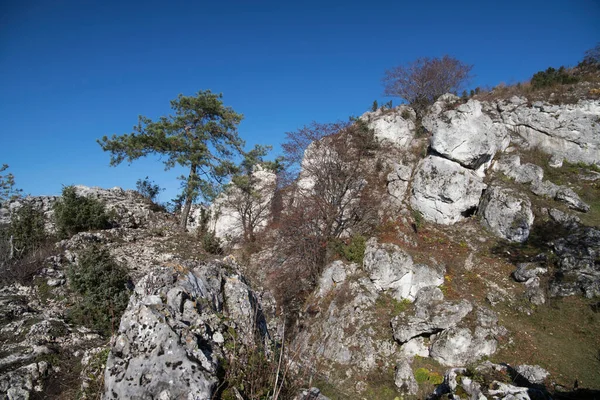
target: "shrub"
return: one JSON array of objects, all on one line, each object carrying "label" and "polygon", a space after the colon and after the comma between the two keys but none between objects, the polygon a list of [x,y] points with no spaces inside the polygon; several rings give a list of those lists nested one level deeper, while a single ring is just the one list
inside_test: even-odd
[{"label": "shrub", "polygon": [[120,318],[127,306],[129,295],[127,288],[128,277],[127,270],[115,261],[107,249],[96,246],[91,246],[79,254],[77,264],[72,264],[67,270],[67,274],[71,287],[81,299],[68,311],[68,317],[70,321],[84,325],[99,332],[105,336],[110,335],[118,325]]},{"label": "shrub", "polygon": [[339,255],[348,261],[353,262],[358,264],[362,264],[364,256],[366,245],[366,238],[361,235],[353,235],[349,240],[343,241],[339,239],[333,242],[333,250]]},{"label": "shrub", "polygon": [[13,257],[18,259],[38,248],[45,240],[47,236],[45,230],[44,215],[30,204],[25,204],[11,215],[11,221],[10,225],[6,231],[9,241],[12,237]]},{"label": "shrub", "polygon": [[220,239],[216,236],[214,231],[206,231],[201,234],[202,245],[205,251],[211,254],[218,255],[223,253],[221,245]]},{"label": "shrub", "polygon": [[75,188],[71,185],[63,188],[61,199],[56,202],[54,206],[54,213],[58,235],[62,238],[67,238],[79,232],[95,229],[105,229],[110,228],[109,218],[105,210],[104,204],[98,200],[77,195]]},{"label": "shrub", "polygon": [[165,189],[162,188],[153,181],[149,180],[148,175],[143,179],[138,179],[136,183],[136,190],[144,197],[153,202],[157,199],[158,194]]},{"label": "shrub", "polygon": [[550,86],[557,84],[567,84],[576,83],[578,80],[578,78],[569,73],[563,65],[557,70],[551,67],[550,67],[545,71],[540,71],[534,74],[531,80],[531,84],[533,89],[538,89]]},{"label": "shrub", "polygon": [[44,260],[52,251],[52,244],[44,229],[44,219],[42,213],[29,204],[25,204],[11,215],[11,224],[0,230],[0,281],[9,284],[15,281],[26,285],[31,279],[43,266]]}]

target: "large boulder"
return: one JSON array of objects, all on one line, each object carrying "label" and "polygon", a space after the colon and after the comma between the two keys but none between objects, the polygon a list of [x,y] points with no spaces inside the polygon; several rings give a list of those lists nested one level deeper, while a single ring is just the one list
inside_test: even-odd
[{"label": "large boulder", "polygon": [[428,287],[420,290],[418,294],[414,312],[405,311],[392,319],[391,323],[394,339],[401,343],[405,343],[418,336],[429,335],[456,326],[473,308],[471,303],[465,300],[459,301],[443,301],[443,296],[441,290],[436,287]]},{"label": "large boulder", "polygon": [[182,398],[211,399],[217,386],[220,361],[224,356],[224,341],[229,329],[233,329],[239,339],[238,345],[266,339],[265,321],[256,298],[240,276],[229,266],[213,263],[177,265],[154,270],[139,281],[122,318],[118,332],[108,358],[105,373],[105,384],[104,399],[144,399],[148,398],[167,399]]},{"label": "large boulder", "polygon": [[365,113],[361,118],[367,122],[369,127],[374,130],[374,136],[379,142],[392,144],[399,147],[405,147],[409,145],[414,137],[415,131],[415,125],[414,121],[415,115],[414,111],[408,106],[400,106],[392,112],[387,113],[380,109],[374,112]]},{"label": "large boulder", "polygon": [[446,158],[453,160],[470,169],[487,168],[496,152],[505,150],[510,142],[506,128],[503,124],[494,122],[491,118],[482,112],[482,104],[476,100],[471,100],[453,109],[445,111],[438,115],[430,115],[423,120],[423,126],[432,133],[431,146],[433,150]]},{"label": "large boulder", "polygon": [[413,209],[420,212],[426,220],[447,225],[455,223],[476,211],[483,191],[486,187],[482,179],[472,170],[463,167],[458,163],[436,156],[428,156],[419,163],[412,184],[411,205]]},{"label": "large boulder", "polygon": [[600,116],[600,100],[581,100],[575,104],[566,104],[556,105],[540,102],[535,102],[530,106],[524,98],[514,97],[508,100],[498,102],[497,107],[500,111],[500,116],[507,128],[515,132],[523,138],[527,145],[538,148],[549,154],[561,157],[573,163],[583,162],[590,164],[600,164],[600,138],[597,121]]},{"label": "large boulder", "polygon": [[531,202],[526,196],[511,189],[497,186],[492,186],[486,190],[479,208],[479,212],[482,224],[499,237],[515,242],[524,242],[529,236],[534,217],[531,207]]},{"label": "large boulder", "polygon": [[396,245],[387,243],[379,244],[375,238],[372,238],[367,242],[364,256],[363,267],[368,274],[375,287],[381,290],[390,292],[395,299],[400,300],[406,299],[413,301],[421,288],[429,286],[437,286],[444,283],[444,270],[442,267],[434,268],[421,264],[415,264],[411,256]]}]

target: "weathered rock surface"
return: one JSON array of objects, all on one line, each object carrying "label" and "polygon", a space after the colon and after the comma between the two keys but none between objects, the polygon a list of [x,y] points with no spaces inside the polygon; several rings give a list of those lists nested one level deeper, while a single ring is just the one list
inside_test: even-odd
[{"label": "weathered rock surface", "polygon": [[404,199],[411,179],[412,171],[412,166],[405,165],[396,163],[392,172],[387,175],[387,186],[388,194],[398,201],[402,202]]},{"label": "weathered rock surface", "polygon": [[486,190],[481,202],[479,209],[479,213],[482,218],[481,223],[499,237],[515,242],[524,242],[529,236],[534,217],[531,207],[531,203],[527,196],[510,189],[497,186],[492,186]]},{"label": "weathered rock surface", "polygon": [[250,177],[254,190],[251,194],[245,192],[233,185],[228,186],[224,192],[216,198],[214,202],[208,208],[202,205],[194,205],[190,213],[188,225],[189,230],[195,230],[201,227],[204,213],[208,213],[208,217],[206,229],[214,231],[215,236],[229,243],[240,239],[244,234],[243,220],[245,219],[254,226],[256,233],[264,229],[270,220],[271,216],[270,206],[275,192],[276,182],[276,174],[257,165]]},{"label": "weathered rock surface", "polygon": [[252,292],[239,275],[229,271],[226,265],[215,263],[182,265],[174,269],[169,267],[151,272],[139,282],[121,321],[118,333],[108,358],[105,376],[104,399],[180,398],[211,399],[218,381],[217,374],[220,358],[224,354],[222,348],[227,327],[221,322],[223,314],[229,321],[230,327],[241,333],[245,340],[267,340],[266,324]]},{"label": "weathered rock surface", "polygon": [[550,292],[553,295],[567,296],[582,293],[589,298],[600,295],[600,230],[596,228],[579,226],[572,229],[567,236],[557,240],[552,245],[553,249],[559,260],[558,265],[559,269],[551,283]]},{"label": "weathered rock surface", "polygon": [[405,358],[398,362],[396,366],[395,377],[394,381],[396,386],[400,392],[405,394],[412,395],[416,395],[419,389],[418,384],[413,374],[410,361]]},{"label": "weathered rock surface", "polygon": [[413,301],[421,288],[429,286],[437,286],[443,284],[444,280],[444,269],[441,267],[433,268],[426,265],[414,263],[411,256],[394,244],[379,244],[374,237],[367,242],[363,263],[363,267],[368,274],[375,287],[384,291],[390,291],[393,297],[399,300],[407,299]]},{"label": "weathered rock surface", "polygon": [[600,114],[600,100],[581,100],[576,104],[551,105],[547,103],[537,102],[528,107],[526,99],[514,97],[511,100],[497,102],[497,107],[500,111],[501,119],[508,128],[517,132],[527,143],[531,147],[537,147],[549,154],[557,155],[573,163],[583,162],[590,164],[600,164],[600,137],[598,131],[597,119]]},{"label": "weathered rock surface", "polygon": [[463,166],[472,169],[487,168],[496,153],[505,149],[509,144],[509,137],[504,124],[493,122],[491,118],[482,112],[482,104],[476,100],[470,100],[465,104],[461,104],[455,109],[445,111],[438,115],[432,114],[423,120],[423,126],[432,133],[431,148],[444,157],[459,163]]},{"label": "weathered rock surface", "polygon": [[404,147],[408,146],[414,137],[415,127],[414,121],[415,115],[414,110],[407,106],[402,106],[395,108],[393,113],[385,112],[381,109],[374,112],[367,112],[360,117],[367,122],[369,127],[373,129],[375,138],[382,143],[390,143],[399,147]]},{"label": "weathered rock surface", "polygon": [[491,310],[480,308],[477,311],[477,325],[474,329],[462,326],[455,326],[443,331],[432,339],[430,350],[430,356],[443,365],[450,366],[462,366],[476,361],[485,356],[493,355],[497,349],[497,344],[496,335],[504,331],[497,326],[498,318]]},{"label": "weathered rock surface", "polygon": [[423,160],[418,165],[412,185],[411,205],[413,209],[421,212],[425,219],[441,224],[449,225],[457,222],[473,212],[479,203],[483,191],[487,186],[475,172],[449,160],[435,156],[429,156]]},{"label": "weathered rock surface", "polygon": [[[155,215],[157,212],[155,206],[137,192],[132,190],[124,190],[118,187],[107,189],[96,187],[89,187],[81,185],[75,185],[75,190],[78,195],[99,200],[105,204],[106,211],[111,215],[112,223],[116,226],[127,228],[134,228],[147,227],[151,221],[156,220]],[[0,225],[10,223],[10,213],[18,209],[24,204],[29,204],[42,212],[46,220],[46,229],[52,233],[56,230],[53,218],[54,213],[53,205],[61,196],[29,196],[24,198],[11,201],[5,207],[0,209]]]},{"label": "weathered rock surface", "polygon": [[393,318],[391,321],[394,339],[401,343],[404,343],[417,336],[433,334],[457,325],[473,308],[471,304],[465,300],[458,302],[442,301],[443,296],[439,288],[434,287],[421,289],[417,296],[414,313],[410,312],[404,312]]}]

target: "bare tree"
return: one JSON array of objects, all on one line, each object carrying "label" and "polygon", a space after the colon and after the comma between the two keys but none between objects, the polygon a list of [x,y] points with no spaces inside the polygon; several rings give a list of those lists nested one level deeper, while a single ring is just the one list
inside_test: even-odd
[{"label": "bare tree", "polygon": [[441,58],[434,58],[424,57],[408,63],[386,70],[383,80],[384,88],[384,94],[388,96],[397,96],[405,100],[414,107],[418,114],[422,114],[426,107],[434,103],[440,95],[450,92],[459,92],[470,79],[473,66],[466,64],[455,58],[446,55]]},{"label": "bare tree", "polygon": [[310,271],[310,279],[317,279],[325,262],[327,245],[331,240],[347,234],[363,231],[375,221],[376,216],[373,205],[374,197],[370,190],[366,190],[368,183],[364,173],[363,164],[366,158],[370,157],[374,144],[371,131],[362,123],[323,124],[312,123],[310,129],[302,128],[293,136],[296,144],[306,140],[306,135],[321,136],[321,140],[312,142],[305,151],[301,151],[304,157],[299,178],[295,186],[294,201],[285,211],[280,229],[283,237],[293,238],[294,250]]}]

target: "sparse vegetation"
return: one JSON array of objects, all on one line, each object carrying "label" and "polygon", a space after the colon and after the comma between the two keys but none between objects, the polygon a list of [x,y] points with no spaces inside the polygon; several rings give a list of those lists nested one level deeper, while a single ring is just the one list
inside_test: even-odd
[{"label": "sparse vegetation", "polygon": [[366,244],[366,237],[357,234],[346,240],[338,239],[334,240],[332,243],[333,250],[340,256],[349,262],[353,262],[361,265],[363,261]]},{"label": "sparse vegetation", "polygon": [[157,184],[153,180],[152,182],[147,175],[143,180],[139,178],[136,183],[136,190],[143,196],[152,202],[156,202],[157,198],[161,191],[164,191],[164,188],[162,188]]}]

